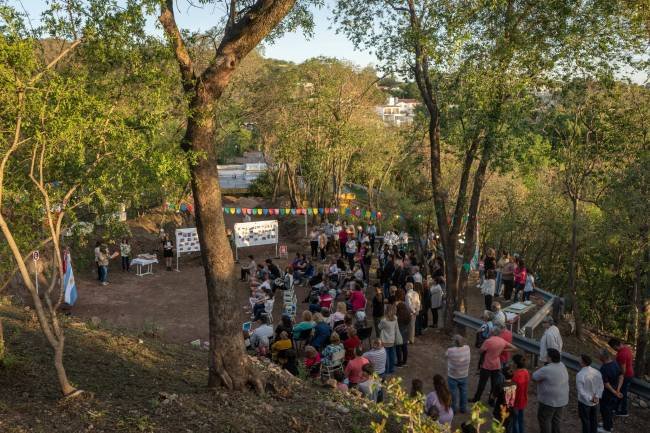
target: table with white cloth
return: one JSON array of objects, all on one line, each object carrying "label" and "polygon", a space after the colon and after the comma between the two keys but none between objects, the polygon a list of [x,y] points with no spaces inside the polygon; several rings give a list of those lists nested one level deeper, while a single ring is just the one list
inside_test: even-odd
[{"label": "table with white cloth", "polygon": [[[136,265],[136,275],[141,277],[147,275],[153,274],[152,265],[158,263],[158,259],[154,259],[136,258],[131,261],[131,265]],[[143,266],[145,271],[143,273]]]},{"label": "table with white cloth", "polygon": [[512,332],[514,332],[513,326],[516,322],[517,328],[517,332],[519,332],[520,324],[520,316],[534,308],[536,305],[529,301],[524,302],[517,302],[503,309],[506,316],[506,322]]}]

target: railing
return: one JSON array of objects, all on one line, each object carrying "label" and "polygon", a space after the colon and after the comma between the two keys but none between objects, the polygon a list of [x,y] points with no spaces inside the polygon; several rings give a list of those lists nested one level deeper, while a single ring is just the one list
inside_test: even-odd
[{"label": "railing", "polygon": [[[539,342],[522,336],[517,334],[513,334],[513,344],[517,347],[528,353],[532,353],[537,358],[540,352]],[[630,385],[629,391],[647,400],[650,400],[650,383],[634,377]],[[483,322],[471,316],[458,312],[454,312],[454,322],[458,324],[475,330],[479,329]],[[579,358],[566,352],[562,352],[562,361],[566,367],[577,372],[581,369]],[[594,362],[595,369],[601,366]]]}]

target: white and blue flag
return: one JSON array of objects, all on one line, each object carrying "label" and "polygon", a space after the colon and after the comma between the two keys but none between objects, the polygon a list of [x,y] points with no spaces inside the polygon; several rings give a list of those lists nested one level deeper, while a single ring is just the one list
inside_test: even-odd
[{"label": "white and blue flag", "polygon": [[66,251],[64,258],[65,273],[64,278],[64,300],[68,305],[72,306],[76,302],[77,296],[77,289],[76,284],[73,273],[70,253]]}]

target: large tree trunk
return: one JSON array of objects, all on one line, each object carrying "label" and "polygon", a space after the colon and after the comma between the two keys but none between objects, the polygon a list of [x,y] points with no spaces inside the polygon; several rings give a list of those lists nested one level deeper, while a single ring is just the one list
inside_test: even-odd
[{"label": "large tree trunk", "polygon": [[570,250],[569,269],[568,284],[569,290],[569,294],[571,298],[571,306],[575,322],[576,337],[581,338],[582,336],[582,325],[579,304],[578,291],[576,281],[577,244],[577,233],[578,229],[577,225],[578,207],[578,199],[572,197],[572,233]]},{"label": "large tree trunk", "polygon": [[0,316],[0,362],[4,359],[5,351],[4,337],[3,328],[2,318]]},{"label": "large tree trunk", "polygon": [[184,142],[192,151],[204,155],[191,165],[192,188],[195,204],[197,228],[207,288],[208,300],[210,352],[208,386],[215,387],[220,385],[230,389],[243,389],[248,382],[261,389],[261,385],[249,362],[242,337],[240,320],[235,299],[234,260],[228,239],[226,235],[217,165],[217,154],[214,142],[214,117],[210,107],[214,100],[210,92],[199,86],[190,108],[194,114],[189,120]]},{"label": "large tree trunk", "polygon": [[203,73],[197,76],[191,57],[175,20],[173,0],[165,0],[161,5],[160,21],[172,44],[180,72],[184,91],[191,99],[186,133],[182,144],[183,150],[190,151],[199,156],[191,165],[192,189],[194,194],[196,219],[207,286],[210,342],[208,386],[212,387],[220,385],[230,389],[242,389],[249,383],[262,393],[262,383],[246,355],[239,317],[235,312],[239,310],[234,297],[234,262],[230,245],[226,236],[217,166],[217,157],[214,126],[215,120],[214,104],[222,95],[236,69],[244,57],[270,33],[294,6],[296,0],[258,0],[238,17],[237,2],[231,2],[228,21],[214,60]]}]

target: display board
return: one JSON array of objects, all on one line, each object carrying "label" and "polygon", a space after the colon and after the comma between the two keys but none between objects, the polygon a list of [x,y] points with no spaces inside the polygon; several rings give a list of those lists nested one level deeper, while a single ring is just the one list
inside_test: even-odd
[{"label": "display board", "polygon": [[183,229],[178,229],[175,231],[176,235],[176,247],[177,255],[184,253],[196,252],[200,251],[200,245],[196,228],[185,228]]},{"label": "display board", "polygon": [[176,237],[176,263],[177,265],[176,270],[179,271],[179,256],[184,253],[200,252],[200,245],[198,236],[196,228],[185,228],[183,229],[176,229],[175,233]]},{"label": "display board", "polygon": [[278,220],[266,220],[264,221],[256,221],[234,224],[235,246],[236,257],[238,258],[238,249],[241,248],[261,245],[276,244],[276,257],[279,238],[278,224]]}]

